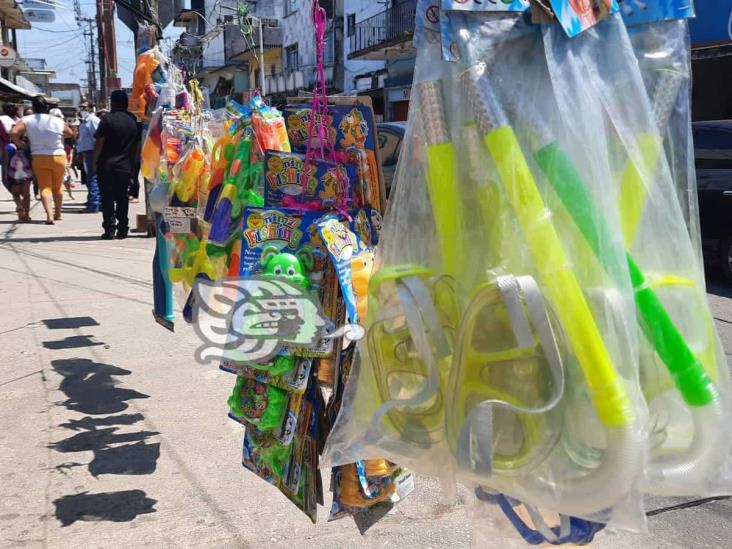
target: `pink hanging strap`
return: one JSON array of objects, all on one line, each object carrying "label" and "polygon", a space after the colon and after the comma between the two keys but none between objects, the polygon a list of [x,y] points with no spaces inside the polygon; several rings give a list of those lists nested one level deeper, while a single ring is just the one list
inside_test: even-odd
[{"label": "pink hanging strap", "polygon": [[[312,18],[316,35],[316,58],[315,79],[308,132],[305,164],[301,179],[301,184],[303,191],[300,196],[304,199],[304,192],[316,158],[323,158],[338,164],[339,159],[335,149],[331,134],[328,130],[330,126],[327,92],[324,63],[325,41],[325,32],[327,24],[327,13],[319,4],[319,0],[313,0],[312,7]],[[345,210],[345,205],[339,204],[337,210]],[[341,185],[348,185],[347,176],[345,181],[341,181]],[[317,149],[314,145],[315,140],[317,144]]]}]

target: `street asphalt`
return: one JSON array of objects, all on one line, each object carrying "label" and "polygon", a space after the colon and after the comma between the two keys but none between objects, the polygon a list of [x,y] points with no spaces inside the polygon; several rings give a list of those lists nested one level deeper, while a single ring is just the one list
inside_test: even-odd
[{"label": "street asphalt", "polygon": [[[473,508],[467,490],[460,490],[455,500],[445,500],[436,481],[418,476],[416,490],[363,536],[350,518],[327,523],[327,511],[322,508],[315,526],[273,488],[241,467],[242,428],[226,418],[226,400],[233,383],[231,376],[192,360],[197,339],[181,322],[175,335],[158,326],[152,319],[151,261],[155,242],[136,233],[124,241],[100,241],[101,216],[82,213],[83,190],[75,190],[75,199],[64,205],[64,219],[53,226],[44,226],[41,205],[34,204],[32,224],[16,224],[13,204],[6,190],[0,190],[0,498],[0,547],[180,547],[435,548],[454,547],[509,548],[525,546],[495,509]],[[715,548],[732,546],[732,501],[724,498],[710,501],[648,499],[649,533],[603,531],[592,546],[602,548]],[[709,283],[709,297],[728,356],[732,353],[732,288],[712,279]],[[323,471],[326,489],[329,476]]]}]

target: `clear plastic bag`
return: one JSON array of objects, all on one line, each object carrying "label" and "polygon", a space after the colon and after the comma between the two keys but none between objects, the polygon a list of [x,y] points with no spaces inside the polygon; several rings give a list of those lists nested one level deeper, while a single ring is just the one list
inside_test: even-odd
[{"label": "clear plastic bag", "polygon": [[[683,345],[674,351],[675,368],[683,377],[675,379],[669,374],[671,362],[651,348],[641,348],[641,371],[644,390],[651,412],[651,460],[647,469],[646,490],[657,495],[708,496],[730,492],[729,456],[732,433],[723,425],[723,418],[729,413],[730,401],[729,372],[706,299],[698,211],[690,110],[691,65],[687,21],[683,20],[661,22],[630,29],[630,37],[651,104],[658,133],[662,142],[668,168],[661,162],[651,183],[659,190],[646,204],[648,222],[640,225],[634,253],[654,267],[646,276],[680,334]],[[673,246],[652,246],[652,229],[664,231],[654,212],[672,212],[670,221],[676,232],[668,235]],[[696,374],[706,386],[692,395],[689,378]],[[656,341],[665,334],[656,330]]]},{"label": "clear plastic bag", "polygon": [[[437,62],[429,49],[420,50],[407,142],[397,173],[395,191],[385,221],[376,274],[372,277],[369,328],[361,353],[357,376],[329,444],[331,458],[339,462],[364,454],[385,455],[417,471],[489,487],[532,504],[565,513],[641,528],[640,498],[635,490],[643,459],[642,407],[637,396],[636,332],[627,328],[635,319],[628,275],[614,278],[586,259],[591,253],[541,178],[537,161],[523,151],[539,152],[531,114],[555,113],[544,58],[526,54],[525,40],[542,50],[540,36],[517,23],[490,28],[495,18],[486,18],[462,35],[483,37],[501,49],[467,44],[462,56],[464,67]],[[565,415],[565,377],[585,400],[580,417],[589,410],[600,417],[608,435],[599,443],[597,463],[576,463],[560,443]],[[622,240],[608,230],[598,244],[622,268]],[[598,193],[609,178],[609,164],[594,168],[595,156],[585,156],[590,173],[603,172],[605,179],[592,179]],[[546,124],[563,126],[555,115]],[[583,289],[598,298],[586,299]]]}]

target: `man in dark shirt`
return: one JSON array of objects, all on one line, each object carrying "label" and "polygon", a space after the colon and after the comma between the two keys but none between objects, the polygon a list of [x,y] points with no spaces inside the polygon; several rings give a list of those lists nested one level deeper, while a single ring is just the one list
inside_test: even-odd
[{"label": "man in dark shirt", "polygon": [[140,127],[134,116],[128,110],[128,97],[124,91],[116,90],[110,96],[111,112],[102,118],[95,135],[94,161],[98,178],[102,205],[104,233],[101,238],[108,240],[114,238],[116,229],[116,238],[123,239],[127,237],[128,229],[128,190],[133,170],[140,153]]}]

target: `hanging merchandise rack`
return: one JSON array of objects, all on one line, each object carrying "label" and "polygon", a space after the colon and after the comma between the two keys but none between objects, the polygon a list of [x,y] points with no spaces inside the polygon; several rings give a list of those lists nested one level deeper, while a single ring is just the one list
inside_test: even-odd
[{"label": "hanging merchandise rack", "polygon": [[[141,160],[158,237],[153,267],[156,321],[172,330],[181,318],[202,338],[195,358],[229,373],[228,417],[244,426],[242,466],[275,487],[314,522],[324,498],[320,465],[331,467],[331,520],[352,515],[363,528],[415,490],[412,471],[438,478],[449,495],[458,482],[471,488],[476,518],[491,509],[500,511],[528,544],[588,544],[605,525],[637,531],[646,527],[642,496],[715,496],[730,490],[729,455],[732,435],[722,420],[730,411],[730,382],[724,356],[705,297],[695,193],[693,159],[690,154],[688,2],[648,1],[646,10],[620,13],[612,1],[584,11],[566,0],[551,0],[550,11],[530,12],[527,0],[484,6],[457,0],[417,1],[415,76],[408,125],[387,212],[374,115],[368,101],[327,97],[324,64],[326,13],[316,0],[311,5],[317,57],[313,95],[292,99],[279,111],[257,93],[244,104],[230,100],[225,109],[206,110],[196,81],[187,83],[152,44],[138,55],[131,110],[148,125]],[[239,10],[246,40],[255,32],[248,10]]]}]

